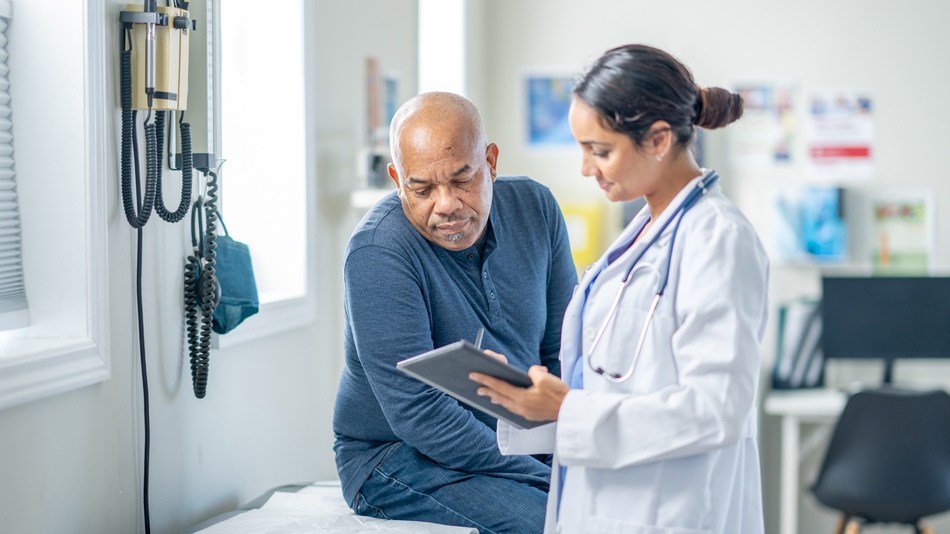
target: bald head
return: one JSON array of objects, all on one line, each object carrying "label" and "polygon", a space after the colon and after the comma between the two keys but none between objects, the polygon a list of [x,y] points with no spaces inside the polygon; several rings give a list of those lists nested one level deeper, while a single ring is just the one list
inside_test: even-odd
[{"label": "bald head", "polygon": [[474,245],[484,233],[490,214],[498,151],[498,146],[488,143],[483,123],[477,109],[469,100],[452,93],[437,92],[422,94],[408,101],[396,113],[391,124],[391,145],[393,161],[387,169],[396,186],[406,217],[426,239],[448,250],[459,251]]},{"label": "bald head", "polygon": [[463,147],[454,145],[448,148],[455,150],[465,149],[482,151],[488,144],[484,124],[479,112],[472,102],[457,94],[445,92],[428,92],[414,97],[402,105],[394,115],[390,130],[390,143],[393,160],[397,168],[402,168],[403,152],[416,148],[431,147],[433,143],[458,142],[469,142],[471,146]]}]

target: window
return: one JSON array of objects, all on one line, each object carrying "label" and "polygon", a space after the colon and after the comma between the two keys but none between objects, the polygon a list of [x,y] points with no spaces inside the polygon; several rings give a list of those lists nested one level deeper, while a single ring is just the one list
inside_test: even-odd
[{"label": "window", "polygon": [[465,62],[465,18],[466,0],[419,0],[419,92],[446,91],[466,95]]},{"label": "window", "polygon": [[8,1],[2,1],[0,5],[0,74],[0,331],[23,327],[29,325],[29,318],[22,264],[22,240],[14,161],[13,126],[10,105],[9,77],[7,43],[7,29],[12,13],[12,4]]},{"label": "window", "polygon": [[261,304],[259,313],[249,318],[232,332],[218,338],[218,346],[223,347],[311,322],[315,316],[311,240],[315,200],[309,188],[305,88],[304,2],[300,0],[274,0],[268,4],[267,12],[280,14],[281,24],[263,23],[259,2],[248,0],[230,0],[214,3],[220,14],[220,116],[215,129],[218,134],[219,158],[224,160],[220,175],[222,216],[231,236],[249,246]]},{"label": "window", "polygon": [[[30,297],[31,326],[0,333],[0,408],[48,396],[107,379],[110,375],[107,322],[108,315],[107,184],[118,172],[108,154],[112,106],[107,105],[111,86],[106,79],[107,51],[104,43],[115,33],[107,31],[104,0],[89,0],[51,10],[36,2],[19,2],[9,29],[7,43],[12,113],[16,122],[16,165],[23,239],[23,265],[27,293]],[[64,86],[81,90],[62,91]],[[57,41],[50,47],[51,36]]]}]

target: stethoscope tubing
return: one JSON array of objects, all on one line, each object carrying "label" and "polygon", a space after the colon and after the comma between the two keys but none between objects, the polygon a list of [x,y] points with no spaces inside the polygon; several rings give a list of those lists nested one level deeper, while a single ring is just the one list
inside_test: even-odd
[{"label": "stethoscope tubing", "polygon": [[[708,192],[708,188],[716,183],[720,177],[712,170],[708,175],[701,179],[654,236],[640,252],[631,264],[622,280],[612,304],[606,316],[588,350],[585,358],[591,370],[612,382],[619,383],[628,380],[632,375],[640,356],[647,332],[660,298],[663,294],[668,283],[670,268],[675,241],[681,221],[686,212],[701,198]],[[632,278],[632,274],[639,268],[652,268],[657,274],[657,290],[642,328],[634,355],[628,368],[623,374],[609,372],[593,363],[593,354],[606,330],[609,323],[615,314],[623,293]],[[638,264],[645,254],[659,239],[668,226],[675,218],[677,222],[672,231],[669,248],[666,269],[661,276],[661,271],[651,264]]]}]

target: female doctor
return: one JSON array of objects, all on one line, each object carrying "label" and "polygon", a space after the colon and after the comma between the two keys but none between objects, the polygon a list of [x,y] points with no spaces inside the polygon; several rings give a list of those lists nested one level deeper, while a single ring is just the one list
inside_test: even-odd
[{"label": "female doctor", "polygon": [[563,318],[561,353],[563,381],[539,365],[528,370],[534,385],[523,389],[475,372],[471,378],[482,384],[478,393],[531,420],[557,422],[525,431],[498,421],[498,442],[503,454],[555,453],[545,527],[546,533],[715,534],[754,534],[763,532],[755,401],[760,369],[760,345],[767,317],[768,258],[751,224],[723,194],[716,172],[699,168],[689,148],[695,128],[720,128],[742,116],[742,98],[723,89],[697,87],[688,69],[664,51],[641,45],[627,45],[605,52],[575,85],[569,116],[571,131],[583,150],[582,174],[593,177],[610,201],[630,201],[644,196],[647,204],[583,278]]}]

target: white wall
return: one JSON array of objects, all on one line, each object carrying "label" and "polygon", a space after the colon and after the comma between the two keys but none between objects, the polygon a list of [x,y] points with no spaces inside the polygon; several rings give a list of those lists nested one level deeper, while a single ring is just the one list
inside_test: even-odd
[{"label": "white wall", "polygon": [[[329,338],[320,344],[338,349],[342,346],[343,318],[342,269],[344,249],[352,231],[364,211],[350,207],[350,193],[357,188],[357,152],[367,144],[367,101],[365,80],[366,58],[371,55],[378,60],[381,71],[395,75],[398,80],[400,101],[405,101],[417,93],[417,35],[418,13],[416,0],[369,0],[351,1],[319,0],[313,16],[314,38],[316,45],[310,65],[314,78],[313,102],[316,108],[314,149],[317,157],[319,211],[318,216],[327,233],[321,236],[330,245],[320,255],[329,275],[324,279],[334,303],[336,314],[326,319],[334,325]],[[334,373],[337,377],[343,366],[341,357],[336,362]]]},{"label": "white wall", "polygon": [[[950,211],[944,206],[950,192],[947,169],[942,160],[950,111],[950,102],[943,93],[950,82],[945,56],[950,40],[942,25],[950,18],[950,4],[942,0],[913,0],[894,7],[884,3],[852,0],[773,3],[754,0],[649,2],[624,0],[483,0],[484,98],[479,104],[486,117],[489,136],[501,146],[500,169],[502,173],[525,173],[550,186],[562,203],[581,199],[598,202],[600,191],[579,174],[580,152],[538,153],[524,149],[521,75],[527,69],[577,70],[613,46],[634,42],[651,44],[671,52],[689,66],[699,84],[728,86],[737,81],[793,81],[800,87],[868,87],[873,90],[876,126],[876,177],[853,185],[859,190],[913,187],[931,188],[937,201],[937,265],[945,271],[950,265]],[[768,200],[778,187],[803,181],[803,165],[753,174],[729,168],[725,139],[729,129],[709,135],[706,165],[717,168],[724,177],[724,186],[768,241],[771,219]],[[778,424],[767,417],[761,427],[768,532],[777,532]],[[792,297],[819,293],[819,270],[775,264],[771,294],[773,304]],[[832,532],[835,517],[805,496],[799,525],[801,532]],[[897,367],[897,376],[950,382],[948,367],[923,368],[909,364]],[[764,346],[763,388],[774,350],[774,320]],[[812,480],[822,447],[803,467],[804,483]],[[943,517],[934,523],[938,530],[950,528],[950,519]],[[801,146],[795,155],[802,161]]]},{"label": "white wall", "polygon": [[[400,74],[402,100],[416,93],[416,15],[415,0],[307,0],[311,4],[313,108],[319,220],[318,324],[212,354],[208,398],[199,401],[192,396],[187,358],[181,348],[180,275],[186,244],[183,227],[152,221],[146,229],[146,309],[152,419],[151,512],[154,532],[170,534],[242,503],[278,484],[334,477],[330,420],[342,345],[341,251],[360,213],[347,206],[355,178],[356,151],[364,142],[365,107],[363,77],[365,55],[377,55],[383,68]],[[875,90],[878,176],[866,186],[931,186],[939,203],[950,191],[941,157],[950,107],[943,93],[950,80],[944,57],[950,42],[941,25],[950,18],[950,5],[940,0],[910,0],[898,8],[851,0],[828,2],[809,0],[785,6],[746,0],[650,3],[616,0],[468,0],[468,93],[484,112],[490,137],[501,146],[501,172],[527,174],[550,186],[561,199],[599,199],[599,192],[580,176],[577,153],[537,154],[523,149],[520,75],[525,68],[577,69],[611,46],[638,40],[666,48],[689,64],[701,85],[790,78],[804,86],[866,86]],[[118,208],[117,171],[110,168],[109,243],[112,379],[97,385],[0,411],[0,524],[4,533],[141,532],[141,394],[133,329],[132,233]],[[57,187],[82,179],[82,116],[44,112],[49,97],[34,85],[53,54],[67,54],[73,67],[58,74],[67,97],[82,88],[81,9],[60,5],[52,10],[18,2],[15,17],[34,17],[30,24],[16,21],[11,31],[13,93],[16,124],[47,124],[46,149],[57,157],[56,166],[17,166],[21,182]],[[799,180],[801,168],[752,176],[729,171],[722,135],[712,135],[709,153],[724,176],[726,188],[764,232],[769,214],[757,209],[755,200],[778,186]],[[769,532],[776,528],[777,425],[767,419],[762,427]],[[772,300],[817,291],[817,271],[775,266]],[[833,517],[805,498],[801,532],[831,532]],[[938,264],[950,266],[950,214],[938,212]],[[57,31],[43,33],[43,46],[24,46],[23,34],[55,19]],[[117,55],[109,55],[108,91],[116,89]],[[56,263],[56,247],[43,247],[43,261]],[[109,0],[109,20],[115,20],[120,2]],[[935,526],[946,531],[949,520],[942,517]],[[117,42],[116,28],[110,27],[108,42]],[[771,338],[766,343],[766,364],[771,356]]]},{"label": "white wall", "polygon": [[[183,352],[181,288],[184,254],[190,247],[184,224],[170,225],[153,217],[145,229],[144,299],[151,414],[151,531],[171,534],[244,503],[276,485],[336,477],[330,423],[342,352],[342,301],[340,283],[342,249],[357,216],[346,206],[355,171],[356,148],[362,141],[362,79],[364,54],[377,53],[385,66],[405,75],[404,95],[415,93],[415,2],[410,0],[351,3],[320,0],[312,4],[308,22],[318,49],[308,51],[316,85],[307,96],[318,125],[314,130],[320,213],[318,238],[318,315],[317,324],[212,353],[207,398],[198,401],[192,393],[187,353]],[[142,401],[134,325],[133,284],[134,233],[120,212],[117,161],[102,178],[109,183],[109,234],[110,304],[111,379],[96,385],[0,411],[0,529],[5,533],[141,533]],[[62,95],[80,102],[83,84],[83,5],[63,2],[54,9],[18,3],[10,38],[13,103],[17,124],[44,125],[48,134],[40,147],[17,145],[18,153],[56,157],[45,164],[36,158],[18,167],[19,182],[53,188],[80,182],[84,168],[82,108],[74,107],[75,115],[57,114],[40,82],[51,74],[51,54],[65,54],[71,67],[55,74]],[[124,2],[107,0],[108,48],[106,89],[118,109],[117,14]],[[57,265],[57,243],[47,243],[33,251],[50,265]],[[41,37],[42,46],[29,46],[28,32]],[[109,145],[116,145],[116,131],[108,132]],[[267,23],[283,22],[276,16]]]}]

